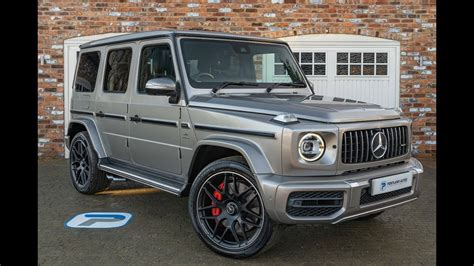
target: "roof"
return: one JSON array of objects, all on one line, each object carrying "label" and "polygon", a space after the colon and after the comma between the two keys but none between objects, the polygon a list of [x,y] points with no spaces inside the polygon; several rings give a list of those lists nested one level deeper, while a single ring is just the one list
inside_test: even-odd
[{"label": "roof", "polygon": [[266,42],[283,43],[287,43],[281,40],[268,38],[240,35],[221,32],[204,31],[182,30],[160,30],[158,31],[151,31],[125,34],[101,39],[82,44],[80,47],[81,49],[101,46],[118,43],[122,43],[140,40],[157,38],[162,37],[184,36],[199,37],[205,37],[218,38],[240,40],[245,40]]},{"label": "roof", "polygon": [[400,43],[394,40],[368,36],[348,34],[308,34],[304,35],[300,35],[284,37],[280,39],[285,41],[289,43],[302,43],[300,44],[308,43],[312,45],[319,44],[327,46],[344,44],[349,46],[366,45],[370,44],[391,45],[399,45]]},{"label": "roof", "polygon": [[83,44],[87,42],[91,42],[97,40],[107,38],[122,35],[127,34],[129,33],[103,33],[105,34],[90,35],[74,37],[69,39],[64,40],[64,44]]}]

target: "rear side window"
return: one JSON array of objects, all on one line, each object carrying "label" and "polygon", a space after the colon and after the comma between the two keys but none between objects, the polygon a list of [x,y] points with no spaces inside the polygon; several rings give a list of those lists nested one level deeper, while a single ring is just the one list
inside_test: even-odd
[{"label": "rear side window", "polygon": [[109,51],[107,58],[106,64],[106,68],[104,78],[104,86],[103,88],[104,92],[125,93],[127,89],[129,76],[130,66],[132,55],[132,49],[128,48],[126,49],[121,49],[113,50]]},{"label": "rear side window", "polygon": [[100,59],[100,52],[96,51],[97,52],[92,52],[82,53],[80,57],[79,65],[75,82],[75,91],[80,92],[93,92],[95,87],[99,67]]}]

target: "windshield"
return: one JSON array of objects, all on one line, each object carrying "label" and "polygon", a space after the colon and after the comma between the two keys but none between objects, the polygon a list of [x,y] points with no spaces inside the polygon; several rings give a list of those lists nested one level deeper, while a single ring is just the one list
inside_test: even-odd
[{"label": "windshield", "polygon": [[186,71],[190,84],[195,88],[213,88],[226,86],[231,87],[251,85],[253,88],[258,87],[264,88],[281,86],[299,88],[305,87],[304,77],[298,72],[298,67],[289,49],[284,45],[276,44],[253,43],[242,41],[238,41],[195,39],[182,39],[180,43],[185,65]]}]

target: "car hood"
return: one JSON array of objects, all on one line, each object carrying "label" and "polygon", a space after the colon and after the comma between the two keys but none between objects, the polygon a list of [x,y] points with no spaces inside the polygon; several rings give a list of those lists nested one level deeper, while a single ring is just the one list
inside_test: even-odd
[{"label": "car hood", "polygon": [[392,109],[387,109],[375,104],[371,104],[359,101],[335,97],[314,95],[308,97],[300,95],[257,94],[222,94],[214,95],[210,94],[208,95],[197,95],[192,97],[189,102],[189,107],[208,108],[233,111],[240,111],[272,115],[277,115],[283,113],[293,113],[300,119],[329,123],[336,123],[357,122],[396,119],[400,118],[399,113]]}]

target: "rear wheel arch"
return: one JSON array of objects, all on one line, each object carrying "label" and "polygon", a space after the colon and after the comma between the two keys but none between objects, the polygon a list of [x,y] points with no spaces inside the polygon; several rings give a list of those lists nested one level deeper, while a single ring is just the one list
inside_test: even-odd
[{"label": "rear wheel arch", "polygon": [[68,128],[67,135],[71,141],[75,136],[78,133],[82,131],[87,131],[87,128],[81,123],[73,122],[71,123],[70,123]]},{"label": "rear wheel arch", "polygon": [[75,135],[82,131],[86,131],[88,133],[92,143],[93,148],[97,154],[98,158],[106,158],[107,156],[100,137],[99,133],[95,124],[92,119],[82,118],[78,118],[80,119],[75,119],[70,122],[68,127],[67,136],[71,142]]}]

